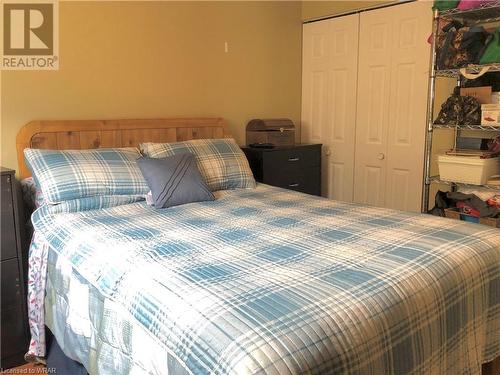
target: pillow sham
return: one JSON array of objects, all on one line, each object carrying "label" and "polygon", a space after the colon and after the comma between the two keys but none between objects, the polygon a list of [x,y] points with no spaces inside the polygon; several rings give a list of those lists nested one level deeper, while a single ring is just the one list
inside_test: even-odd
[{"label": "pillow sham", "polygon": [[233,139],[203,139],[172,143],[144,143],[139,146],[143,154],[151,158],[162,158],[180,154],[191,153],[195,155],[198,167],[200,172],[211,191],[241,188],[255,188],[256,184],[251,170],[245,155]]},{"label": "pillow sham", "polygon": [[142,172],[151,190],[155,208],[165,208],[195,202],[210,201],[215,199],[213,195],[204,181],[196,164],[195,156],[189,153],[186,153],[158,159],[146,157],[142,158],[137,161]]},{"label": "pillow sham", "polygon": [[137,164],[136,160],[142,156],[136,148],[95,149],[89,150],[50,150],[32,149],[26,148],[24,152],[26,163],[30,169],[37,185],[41,190],[45,201],[50,204],[56,204],[61,202],[80,198],[105,195],[145,195],[149,191],[148,186]]}]

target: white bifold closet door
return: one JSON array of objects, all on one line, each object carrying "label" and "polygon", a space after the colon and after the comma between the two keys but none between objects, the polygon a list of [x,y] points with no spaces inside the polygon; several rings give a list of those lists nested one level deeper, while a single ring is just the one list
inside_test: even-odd
[{"label": "white bifold closet door", "polygon": [[411,211],[420,211],[421,207],[423,175],[430,48],[427,39],[431,32],[432,15],[430,2],[420,1],[361,13],[360,18],[358,77],[355,159],[354,202]]},{"label": "white bifold closet door", "polygon": [[353,201],[354,165],[354,155],[358,50],[358,14],[306,24],[303,28],[302,118],[301,125],[301,134],[303,142],[318,143],[323,143],[322,172],[322,183],[323,195],[338,200]]},{"label": "white bifold closet door", "polygon": [[422,188],[429,60],[430,47],[426,41],[431,31],[432,21],[431,2],[418,1],[307,24],[303,28],[302,141],[323,143],[323,195],[334,199],[420,212]]}]

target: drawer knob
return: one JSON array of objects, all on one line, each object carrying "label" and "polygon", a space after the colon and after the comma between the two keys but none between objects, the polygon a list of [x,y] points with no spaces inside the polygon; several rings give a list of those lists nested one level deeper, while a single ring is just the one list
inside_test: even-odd
[{"label": "drawer knob", "polygon": [[301,160],[297,157],[292,157],[287,160],[290,162],[295,162]]},{"label": "drawer knob", "polygon": [[288,187],[297,187],[301,185],[298,183],[292,183],[288,185],[290,186]]}]

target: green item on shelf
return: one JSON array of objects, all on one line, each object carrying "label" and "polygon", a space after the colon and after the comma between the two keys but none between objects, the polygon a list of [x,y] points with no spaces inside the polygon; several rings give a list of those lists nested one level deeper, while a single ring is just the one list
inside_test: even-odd
[{"label": "green item on shelf", "polygon": [[461,2],[458,0],[434,0],[433,10],[443,11],[453,9],[457,7],[459,2]]},{"label": "green item on shelf", "polygon": [[492,40],[488,43],[486,48],[480,60],[480,64],[487,64],[491,63],[500,62],[500,28],[497,28],[493,34]]}]

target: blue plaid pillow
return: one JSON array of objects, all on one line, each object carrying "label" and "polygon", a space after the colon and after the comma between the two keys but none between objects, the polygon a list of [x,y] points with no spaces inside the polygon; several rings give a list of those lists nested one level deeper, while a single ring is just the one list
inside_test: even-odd
[{"label": "blue plaid pillow", "polygon": [[201,139],[172,143],[144,143],[140,145],[141,152],[146,156],[153,158],[163,158],[184,153],[191,153],[195,155],[198,167],[206,183],[211,191],[241,188],[255,188],[256,184],[251,170],[245,155],[233,139]]},{"label": "blue plaid pillow", "polygon": [[45,150],[28,148],[24,150],[25,160],[42,192],[44,199],[50,204],[56,204],[61,202],[80,198],[105,195],[145,195],[150,190],[137,164],[136,160],[142,156],[136,148],[77,150]]}]

